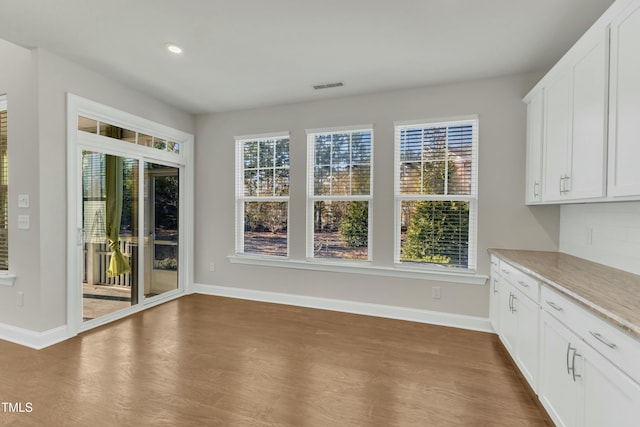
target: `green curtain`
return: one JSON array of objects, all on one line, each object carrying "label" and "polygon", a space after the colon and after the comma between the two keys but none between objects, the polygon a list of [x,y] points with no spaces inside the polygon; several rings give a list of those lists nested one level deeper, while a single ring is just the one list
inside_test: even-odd
[{"label": "green curtain", "polygon": [[106,213],[105,224],[106,236],[109,241],[109,248],[112,253],[110,263],[107,272],[108,277],[114,277],[131,271],[131,267],[122,253],[119,246],[119,231],[121,226],[121,222],[123,199],[123,158],[116,156],[106,155]]}]

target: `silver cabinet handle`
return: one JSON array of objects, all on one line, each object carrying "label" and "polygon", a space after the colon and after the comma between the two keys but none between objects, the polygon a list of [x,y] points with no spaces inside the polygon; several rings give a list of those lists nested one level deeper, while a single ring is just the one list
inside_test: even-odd
[{"label": "silver cabinet handle", "polygon": [[502,273],[507,274],[507,275],[511,273],[510,272],[509,270],[502,269],[502,271],[501,269]]},{"label": "silver cabinet handle", "polygon": [[515,294],[512,294],[513,303],[512,306],[512,313],[517,313],[517,308],[516,306],[517,298]]},{"label": "silver cabinet handle", "polygon": [[498,293],[497,284],[498,281],[495,277],[493,280],[493,294]]},{"label": "silver cabinet handle", "polygon": [[[572,376],[573,381],[575,382],[577,378],[581,378],[581,374],[576,374],[575,369],[575,361],[576,357],[583,357],[577,353],[577,348],[572,347],[569,341],[567,348],[566,358],[567,374]],[[571,365],[569,361],[570,359],[570,354],[573,350],[573,354],[571,358]]]},{"label": "silver cabinet handle", "polygon": [[538,189],[540,185],[540,183],[536,181],[534,183],[533,190],[533,194],[534,198],[537,198],[539,195]]},{"label": "silver cabinet handle", "polygon": [[524,287],[527,288],[529,287],[529,284],[525,283],[527,282],[522,281],[518,281],[518,285],[519,284]]},{"label": "silver cabinet handle", "polygon": [[571,180],[570,176],[565,176],[564,179],[564,192],[567,193],[571,191]]},{"label": "silver cabinet handle", "polygon": [[581,355],[577,353],[577,349],[574,349],[574,351],[572,361],[572,378],[574,382],[576,382],[576,378],[581,378],[581,376],[580,374],[576,374],[575,363],[576,356],[577,357],[582,357]]},{"label": "silver cabinet handle", "polygon": [[607,346],[612,349],[614,349],[618,346],[617,345],[608,341],[604,338],[603,338],[601,334],[597,333],[598,332],[589,331],[592,336],[593,336],[599,341]]},{"label": "silver cabinet handle", "polygon": [[559,187],[559,192],[561,195],[564,194],[564,176],[563,174],[560,178]]},{"label": "silver cabinet handle", "polygon": [[513,312],[513,308],[512,303],[513,295],[514,294],[510,293],[509,300],[509,309],[512,314]]},{"label": "silver cabinet handle", "polygon": [[554,310],[559,311],[563,311],[563,308],[559,306],[555,303],[552,301],[548,301],[547,299],[546,303],[554,309]]}]

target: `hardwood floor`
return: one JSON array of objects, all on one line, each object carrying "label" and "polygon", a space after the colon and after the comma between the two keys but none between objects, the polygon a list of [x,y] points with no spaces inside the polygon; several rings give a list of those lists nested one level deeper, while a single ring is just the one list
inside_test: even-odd
[{"label": "hardwood floor", "polygon": [[39,351],[0,341],[0,402],[21,403],[22,410],[31,402],[32,412],[12,413],[0,406],[0,424],[14,426],[144,426],[149,425],[190,426],[516,426],[551,425],[539,402],[526,386],[495,335],[415,323],[304,308],[191,294]]}]

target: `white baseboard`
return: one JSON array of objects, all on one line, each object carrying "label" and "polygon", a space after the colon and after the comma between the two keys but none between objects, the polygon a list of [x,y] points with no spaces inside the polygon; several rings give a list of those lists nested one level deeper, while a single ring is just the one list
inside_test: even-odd
[{"label": "white baseboard", "polygon": [[488,318],[470,316],[410,308],[316,297],[298,295],[254,290],[214,285],[194,284],[191,290],[196,293],[249,300],[290,305],[373,316],[431,324],[485,332],[495,333]]},{"label": "white baseboard", "polygon": [[60,342],[69,338],[67,327],[68,326],[64,325],[42,332],[36,332],[34,331],[0,323],[0,339],[15,343],[21,345],[33,348],[38,350]]}]

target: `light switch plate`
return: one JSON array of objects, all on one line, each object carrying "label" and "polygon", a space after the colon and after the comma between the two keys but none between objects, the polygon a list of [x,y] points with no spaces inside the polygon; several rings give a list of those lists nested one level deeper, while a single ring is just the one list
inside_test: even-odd
[{"label": "light switch plate", "polygon": [[30,203],[29,196],[28,194],[19,194],[18,197],[18,207],[21,208],[29,208]]},{"label": "light switch plate", "polygon": [[30,229],[30,216],[28,215],[19,215],[18,218],[18,229]]}]

